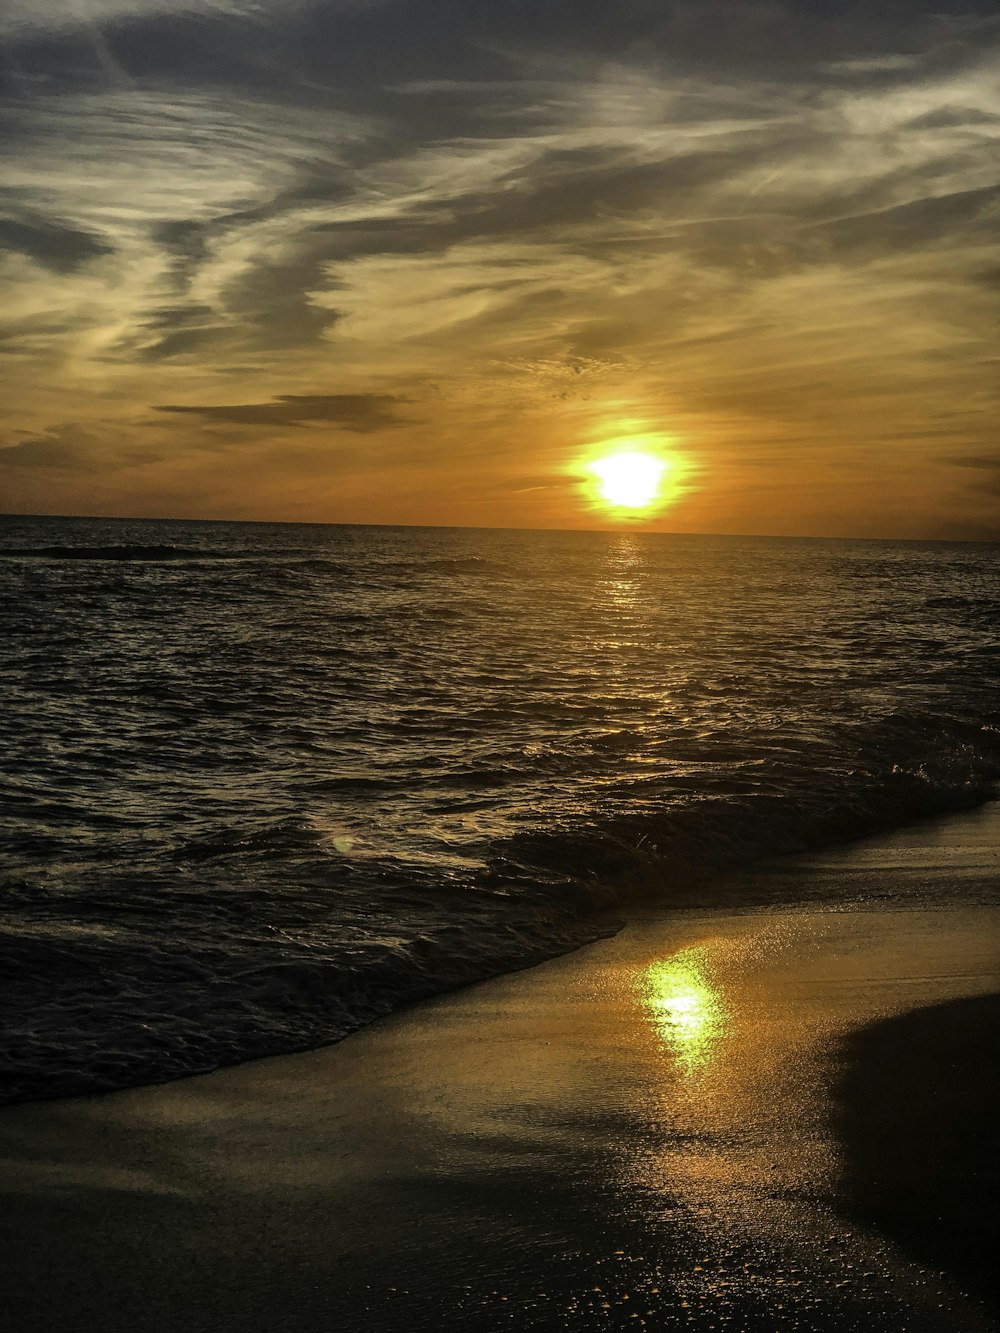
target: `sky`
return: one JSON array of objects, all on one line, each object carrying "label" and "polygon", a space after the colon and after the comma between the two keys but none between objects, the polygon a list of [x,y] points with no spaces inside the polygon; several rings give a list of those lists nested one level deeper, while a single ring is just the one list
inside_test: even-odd
[{"label": "sky", "polygon": [[[997,430],[1000,191],[1000,22],[993,0],[616,0],[8,0],[0,15],[0,512],[488,526],[1000,540],[1000,441]],[[595,498],[592,461],[620,449],[647,451],[669,466],[658,504],[621,512]]]}]

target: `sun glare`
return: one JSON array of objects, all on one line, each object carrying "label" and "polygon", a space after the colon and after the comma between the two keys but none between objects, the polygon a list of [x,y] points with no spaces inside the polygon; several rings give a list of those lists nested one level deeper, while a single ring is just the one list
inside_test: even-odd
[{"label": "sun glare", "polygon": [[609,504],[627,509],[646,509],[658,499],[663,478],[669,467],[666,461],[651,454],[635,451],[625,451],[606,456],[592,463],[589,468],[597,478],[600,496]]}]

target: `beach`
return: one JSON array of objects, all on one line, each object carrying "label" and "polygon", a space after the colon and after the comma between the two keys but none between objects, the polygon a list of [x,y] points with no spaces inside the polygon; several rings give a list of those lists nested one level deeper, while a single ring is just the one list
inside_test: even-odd
[{"label": "beach", "polygon": [[0,219],[0,582],[0,1333],[591,1333],[1000,1333],[1000,1164],[1000,455],[996,432],[997,5],[978,0],[838,5],[809,0],[556,0],[464,5],[435,0],[15,0],[0,7],[6,195]]},{"label": "beach", "polygon": [[646,913],[616,936],[537,967],[429,1000],[314,1053],[257,1061],[197,1078],[98,1097],[13,1106],[0,1113],[0,1174],[3,1180],[4,1326],[14,1333],[237,1330],[602,1328],[985,1330],[1000,1327],[989,1263],[997,1242],[995,1116],[1000,910],[996,900],[1000,814],[996,804],[856,843],[773,861],[722,882],[718,906]]}]

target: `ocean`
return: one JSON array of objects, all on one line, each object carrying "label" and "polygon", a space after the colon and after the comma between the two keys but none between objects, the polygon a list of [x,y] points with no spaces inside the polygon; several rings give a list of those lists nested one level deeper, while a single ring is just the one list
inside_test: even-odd
[{"label": "ocean", "polygon": [[712,901],[714,874],[763,856],[839,840],[987,799],[1000,772],[1000,546],[971,544],[8,517],[0,519],[2,737],[0,947],[3,1006],[0,1101],[59,1096],[147,1083],[335,1040],[380,1015],[423,996],[546,958],[613,930],[634,904]]}]

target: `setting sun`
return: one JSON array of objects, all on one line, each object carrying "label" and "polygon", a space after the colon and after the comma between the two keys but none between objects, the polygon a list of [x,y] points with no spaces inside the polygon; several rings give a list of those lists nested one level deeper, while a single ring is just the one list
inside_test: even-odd
[{"label": "setting sun", "polygon": [[607,503],[624,508],[644,509],[658,499],[662,480],[670,465],[666,461],[650,454],[636,451],[626,451],[603,457],[589,466],[598,479],[599,494]]}]

